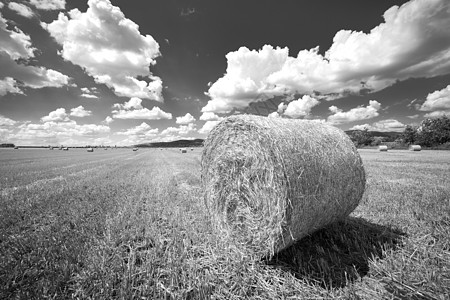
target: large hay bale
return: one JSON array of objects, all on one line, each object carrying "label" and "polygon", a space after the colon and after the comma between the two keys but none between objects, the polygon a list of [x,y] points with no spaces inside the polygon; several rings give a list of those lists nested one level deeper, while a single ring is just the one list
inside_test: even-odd
[{"label": "large hay bale", "polygon": [[409,148],[410,151],[421,151],[421,146],[419,145],[410,145]]},{"label": "large hay bale", "polygon": [[269,118],[249,115],[231,116],[214,127],[206,139],[202,155],[202,182],[205,193],[205,203],[215,227],[224,236],[260,257],[273,254],[283,249],[309,234],[331,223],[348,216],[358,205],[365,188],[365,174],[362,162],[356,148],[346,133],[334,127],[314,121]]},{"label": "large hay bale", "polygon": [[387,145],[380,145],[378,148],[379,151],[382,152],[387,152],[388,150],[388,149]]}]

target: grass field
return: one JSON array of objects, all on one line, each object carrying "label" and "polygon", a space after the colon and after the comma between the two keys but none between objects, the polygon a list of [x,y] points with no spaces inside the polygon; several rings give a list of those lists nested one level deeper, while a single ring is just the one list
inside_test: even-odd
[{"label": "grass field", "polygon": [[0,150],[0,299],[66,299],[70,298],[97,299],[318,299],[326,298],[357,299],[450,299],[450,151],[423,151],[419,152],[360,150],[367,174],[367,188],[361,203],[349,218],[315,233],[274,257],[254,261],[212,232],[203,204],[200,180],[200,148],[182,155],[177,149],[144,149],[134,152],[130,149],[100,150],[90,153],[78,148],[66,151],[35,149],[6,150]]}]

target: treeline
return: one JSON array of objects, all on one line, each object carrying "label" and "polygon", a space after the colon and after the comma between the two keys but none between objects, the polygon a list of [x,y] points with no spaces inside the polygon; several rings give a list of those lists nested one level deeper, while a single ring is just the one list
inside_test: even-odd
[{"label": "treeline", "polygon": [[14,148],[15,146],[15,144],[9,143],[2,143],[1,145],[0,143],[0,148]]},{"label": "treeline", "polygon": [[362,130],[348,131],[347,133],[350,137],[357,147],[366,146],[375,146],[386,143],[395,143],[400,146],[402,145],[406,146],[414,144],[418,144],[422,146],[432,148],[437,147],[446,148],[450,148],[450,118],[444,115],[444,116],[436,118],[429,118],[425,119],[417,126],[407,125],[402,133],[389,133],[388,135],[378,136],[366,129]]},{"label": "treeline", "polygon": [[171,147],[179,148],[202,147],[203,145],[204,140],[202,139],[195,139],[193,140],[178,140],[170,142],[159,142],[135,145],[136,147],[140,147],[165,148],[173,148]]}]

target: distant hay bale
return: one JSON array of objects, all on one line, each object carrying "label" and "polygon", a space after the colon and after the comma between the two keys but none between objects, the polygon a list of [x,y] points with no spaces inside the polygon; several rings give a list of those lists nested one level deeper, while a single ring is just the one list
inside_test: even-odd
[{"label": "distant hay bale", "polygon": [[410,145],[409,148],[410,151],[421,151],[421,146],[419,145]]},{"label": "distant hay bale", "polygon": [[181,149],[181,153],[187,153],[187,149],[186,148],[182,148],[184,149]]},{"label": "distant hay bale", "polygon": [[379,151],[382,152],[387,152],[388,151],[388,147],[385,145],[380,145],[378,148]]},{"label": "distant hay bale", "polygon": [[247,115],[231,116],[222,121],[212,129],[205,141],[201,162],[205,204],[216,229],[227,238],[258,256],[272,255],[311,233],[331,223],[348,216],[358,205],[365,189],[365,173],[361,159],[356,148],[346,133],[334,127],[314,121],[271,118]]},{"label": "distant hay bale", "polygon": [[191,152],[192,151],[195,149],[191,148]]},{"label": "distant hay bale", "polygon": [[131,150],[135,151],[138,151],[138,148],[136,147]]},{"label": "distant hay bale", "polygon": [[93,148],[87,148],[87,152],[93,152],[94,151]]}]

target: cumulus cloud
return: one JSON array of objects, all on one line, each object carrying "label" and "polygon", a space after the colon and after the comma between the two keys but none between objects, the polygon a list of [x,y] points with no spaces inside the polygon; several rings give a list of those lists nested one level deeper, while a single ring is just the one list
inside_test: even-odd
[{"label": "cumulus cloud", "polygon": [[428,113],[425,114],[424,117],[429,118],[433,118],[445,116],[450,116],[450,110],[439,110],[435,111]]},{"label": "cumulus cloud", "polygon": [[186,115],[179,117],[176,118],[176,124],[187,124],[195,122],[196,120],[190,113],[186,113]]},{"label": "cumulus cloud", "polygon": [[223,120],[223,117],[221,117],[212,112],[203,112],[199,119],[203,121],[219,121]]},{"label": "cumulus cloud", "polygon": [[104,121],[105,122],[103,123],[110,124],[115,120],[109,116],[107,116]]},{"label": "cumulus cloud", "polygon": [[0,96],[3,96],[9,93],[23,94],[23,93],[17,86],[17,81],[10,77],[7,77],[2,80],[0,80]]},{"label": "cumulus cloud", "polygon": [[97,83],[102,83],[113,89],[117,96],[137,97],[163,101],[162,92],[162,82],[160,78],[152,75],[149,69],[150,66],[155,64],[155,58],[160,55],[158,43],[149,35],[141,35],[137,24],[125,17],[120,8],[112,5],[109,0],[89,0],[87,12],[82,12],[77,9],[71,10],[67,15],[60,13],[58,19],[49,24],[43,23],[41,24],[62,47],[61,55],[65,59],[84,68],[89,75],[93,76]]},{"label": "cumulus cloud", "polygon": [[30,0],[30,4],[34,5],[37,9],[44,10],[63,10],[65,9],[66,1],[64,0]]},{"label": "cumulus cloud", "polygon": [[41,120],[42,122],[46,122],[65,121],[69,121],[69,119],[65,109],[63,108],[59,108],[54,111],[50,112],[47,116],[42,117]]},{"label": "cumulus cloud", "polygon": [[82,92],[81,97],[94,99],[98,99],[98,95],[97,97],[95,94],[97,90],[95,87],[90,88],[84,87],[80,89]]},{"label": "cumulus cloud", "polygon": [[161,134],[162,135],[179,136],[183,136],[195,131],[196,127],[196,125],[192,123],[190,123],[186,125],[181,125],[178,127],[169,127],[162,131]]},{"label": "cumulus cloud", "polygon": [[198,130],[198,133],[203,134],[207,134],[221,121],[207,121],[203,126],[202,128]]},{"label": "cumulus cloud", "polygon": [[370,131],[391,132],[403,132],[406,125],[397,120],[393,119],[385,119],[387,120],[382,120],[374,123],[371,125],[368,124],[358,125],[353,126],[350,130],[364,130],[366,129]]},{"label": "cumulus cloud", "polygon": [[309,115],[313,107],[319,104],[318,100],[308,95],[304,95],[303,97],[293,101],[289,103],[284,111],[284,115],[286,115],[293,118],[297,118],[304,117]]},{"label": "cumulus cloud", "polygon": [[18,132],[10,135],[11,139],[26,143],[27,140],[29,144],[55,143],[59,143],[63,142],[67,144],[69,140],[73,141],[72,144],[79,144],[83,142],[70,139],[77,137],[85,140],[102,134],[109,133],[110,129],[107,125],[86,124],[80,125],[72,120],[64,122],[52,121],[48,121],[40,124],[28,123],[20,125]]},{"label": "cumulus cloud", "polygon": [[92,111],[87,110],[86,111],[84,107],[80,105],[81,106],[75,107],[77,108],[72,108],[71,111],[70,116],[79,117],[84,117],[92,115]]},{"label": "cumulus cloud", "polygon": [[34,57],[35,48],[33,48],[30,37],[15,26],[9,31],[7,22],[0,13],[0,79],[2,83],[0,85],[0,94],[13,93],[23,93],[22,88],[25,87],[35,88],[52,87],[60,87],[69,84],[69,77],[55,70],[49,69],[43,67],[27,65],[28,61]]},{"label": "cumulus cloud", "polygon": [[151,120],[168,119],[172,119],[172,114],[165,112],[158,107],[154,107],[150,110],[142,106],[142,99],[136,97],[132,97],[129,101],[122,104],[117,103],[112,106],[117,109],[112,111],[112,117],[116,119],[147,119]]},{"label": "cumulus cloud", "polygon": [[441,90],[436,91],[427,95],[426,101],[419,107],[419,110],[424,111],[450,110],[450,85],[447,86],[447,87]]},{"label": "cumulus cloud", "polygon": [[118,135],[122,135],[128,137],[117,144],[121,145],[130,145],[143,143],[148,142],[155,138],[158,134],[158,128],[151,128],[151,126],[144,122],[139,125],[116,133]]},{"label": "cumulus cloud", "polygon": [[29,18],[33,17],[34,15],[33,11],[27,6],[26,5],[14,2],[10,2],[8,5],[8,8],[16,12],[20,15],[24,17]]},{"label": "cumulus cloud", "polygon": [[151,126],[144,122],[141,123],[141,124],[135,127],[129,128],[129,129],[117,132],[116,134],[120,135],[124,135],[128,136],[132,135],[136,135],[148,137],[151,137],[157,134],[159,130],[156,128],[152,129]]},{"label": "cumulus cloud", "polygon": [[375,100],[370,100],[368,106],[361,106],[351,109],[348,111],[344,111],[335,106],[328,107],[333,114],[327,117],[327,121],[330,123],[335,125],[357,121],[369,119],[379,116],[378,110],[381,108],[381,104]]},{"label": "cumulus cloud", "polygon": [[277,112],[273,112],[269,114],[268,117],[271,118],[281,118],[280,114]]},{"label": "cumulus cloud", "polygon": [[0,45],[0,51],[5,52],[13,60],[22,59],[26,59],[34,57],[34,52],[37,48],[33,48],[30,37],[24,33],[17,27],[13,27],[11,30],[7,29],[8,24],[6,20],[0,13],[0,35],[2,42]]},{"label": "cumulus cloud", "polygon": [[253,102],[262,101],[274,96],[281,96],[297,94],[318,94],[331,100],[348,93],[359,93],[361,89],[373,91],[384,89],[397,81],[415,77],[432,77],[450,73],[450,2],[446,0],[413,0],[400,6],[393,6],[384,13],[384,22],[374,28],[368,33],[346,30],[342,30],[336,33],[331,46],[324,55],[320,54],[318,47],[307,50],[302,50],[295,56],[289,56],[288,48],[283,48],[266,45],[258,51],[243,47],[226,55],[227,67],[225,75],[210,86],[208,94],[211,99],[201,112],[230,112],[235,108],[240,109]]},{"label": "cumulus cloud", "polygon": [[5,117],[1,115],[0,116],[0,126],[12,126],[16,124],[16,121],[13,120],[9,118]]}]

